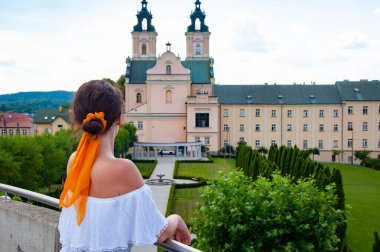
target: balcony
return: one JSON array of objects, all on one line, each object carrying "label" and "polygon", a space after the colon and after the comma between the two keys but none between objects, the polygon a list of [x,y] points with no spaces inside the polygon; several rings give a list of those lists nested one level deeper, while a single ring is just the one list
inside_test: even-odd
[{"label": "balcony", "polygon": [[[5,196],[0,198],[0,251],[25,251],[48,252],[60,250],[59,237],[59,233],[57,228],[60,213],[57,211],[21,202],[10,200],[6,193],[14,194],[58,209],[58,199],[30,191],[0,183],[0,191],[5,192]],[[162,243],[155,243],[156,246],[170,252],[201,252],[198,250],[170,239]]]}]

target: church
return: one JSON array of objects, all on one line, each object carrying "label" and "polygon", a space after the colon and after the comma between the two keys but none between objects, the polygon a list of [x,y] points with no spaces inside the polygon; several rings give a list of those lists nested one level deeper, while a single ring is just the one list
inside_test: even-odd
[{"label": "church", "polygon": [[152,21],[152,15],[147,6],[147,1],[143,0],[141,9],[137,15],[137,23],[132,30],[132,56],[126,58],[125,107],[125,121],[136,126],[139,143],[148,143],[144,146],[161,146],[160,144],[199,143],[208,147],[209,151],[215,152],[227,145],[237,146],[238,142],[243,141],[252,146],[258,148],[263,146],[268,148],[273,144],[291,146],[297,145],[300,149],[318,148],[321,154],[315,158],[321,161],[332,161],[336,159],[343,162],[353,162],[354,150],[368,149],[371,153],[371,157],[380,157],[380,84],[379,80],[338,81],[334,84],[324,85],[313,84],[309,85],[290,84],[232,85],[216,84],[213,70],[214,60],[210,55],[209,39],[211,34],[205,22],[206,16],[201,9],[201,2],[196,0],[195,7],[190,16],[190,23],[186,30],[186,58],[182,60],[171,51],[171,43],[166,44],[166,51],[157,56],[156,45],[157,33]]}]

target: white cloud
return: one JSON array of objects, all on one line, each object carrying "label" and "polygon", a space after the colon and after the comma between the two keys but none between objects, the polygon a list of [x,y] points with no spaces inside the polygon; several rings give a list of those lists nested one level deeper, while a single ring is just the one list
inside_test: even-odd
[{"label": "white cloud", "polygon": [[369,40],[363,33],[356,31],[348,31],[340,34],[338,36],[336,40],[338,47],[339,47],[343,49],[364,49],[369,47]]},{"label": "white cloud", "polygon": [[376,14],[380,14],[380,8],[378,8],[374,10],[375,15]]},{"label": "white cloud", "polygon": [[231,37],[232,47],[240,51],[266,52],[269,48],[269,44],[266,39],[262,31],[261,30],[259,25],[255,18],[251,14],[245,13],[239,13],[233,16],[229,22],[231,26],[229,26]]}]

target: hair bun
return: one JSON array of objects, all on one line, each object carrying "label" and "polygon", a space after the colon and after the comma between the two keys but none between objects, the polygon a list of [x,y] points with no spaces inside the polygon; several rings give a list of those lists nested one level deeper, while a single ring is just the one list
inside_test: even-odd
[{"label": "hair bun", "polygon": [[82,124],[82,128],[84,132],[85,132],[96,135],[101,133],[103,128],[103,126],[102,122],[98,119],[93,119],[89,121]]}]

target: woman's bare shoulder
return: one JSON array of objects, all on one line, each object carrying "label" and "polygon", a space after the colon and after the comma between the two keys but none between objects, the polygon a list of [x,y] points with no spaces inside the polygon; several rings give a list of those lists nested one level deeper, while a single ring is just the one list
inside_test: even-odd
[{"label": "woman's bare shoulder", "polygon": [[114,179],[121,182],[121,183],[125,183],[131,186],[136,188],[140,187],[145,184],[140,173],[135,164],[130,160],[117,158],[118,159],[114,159],[113,164],[113,173]]}]

